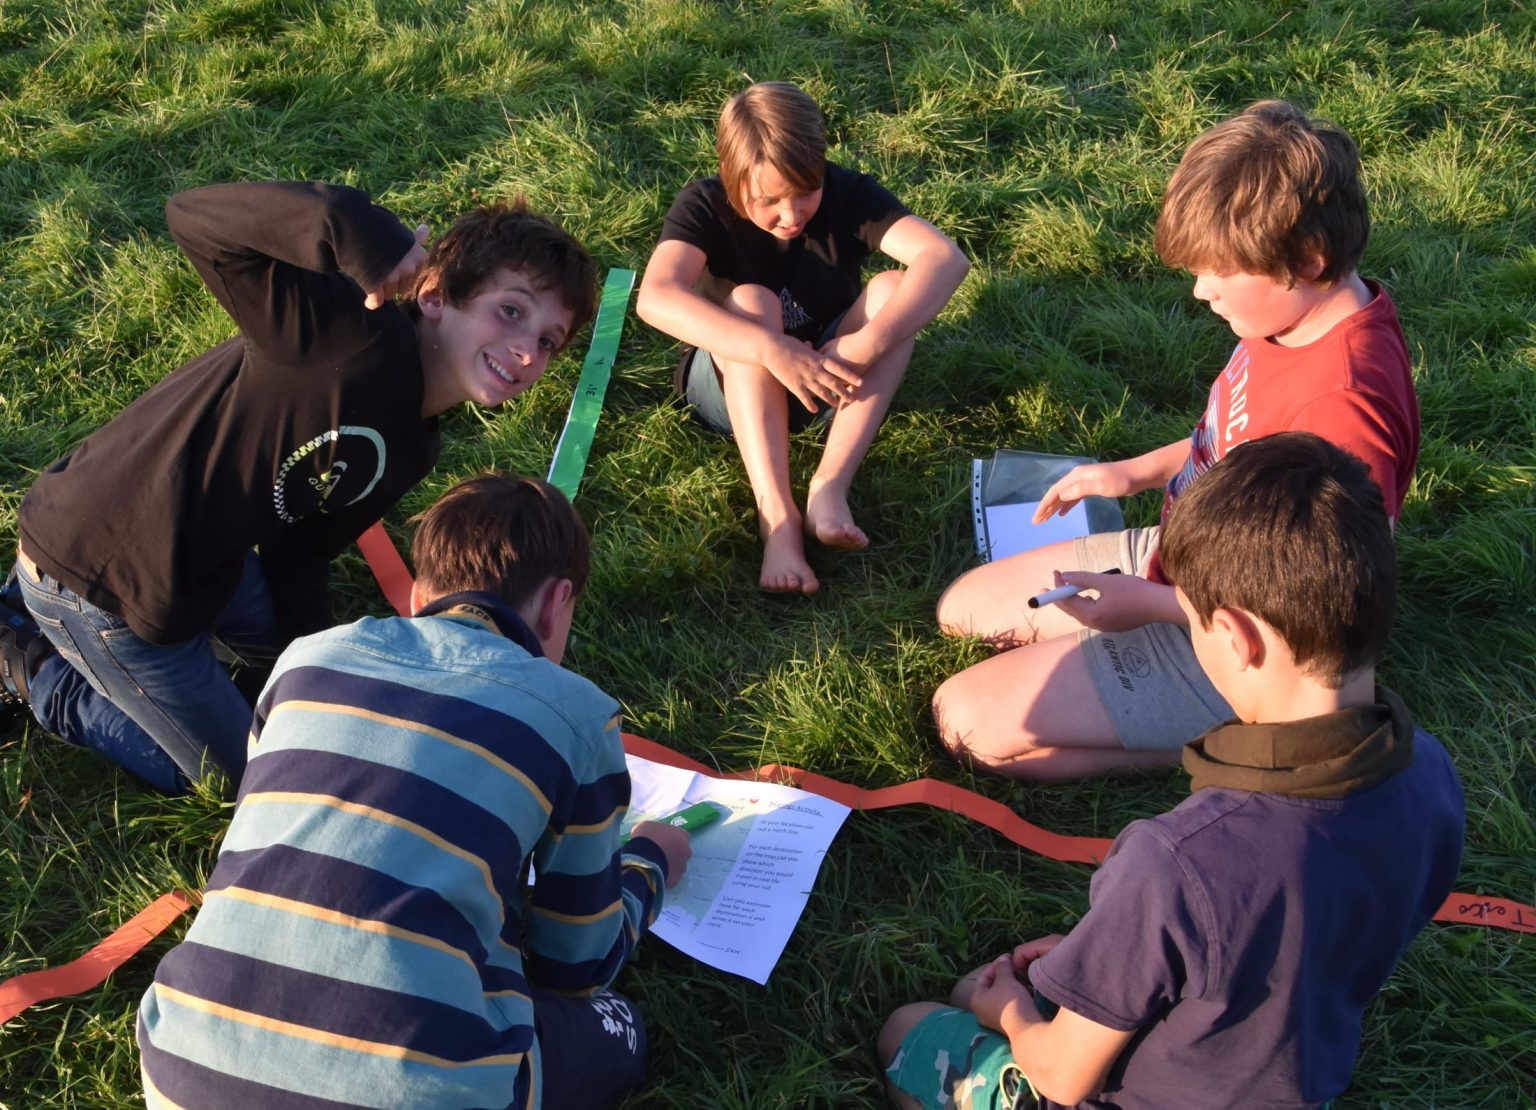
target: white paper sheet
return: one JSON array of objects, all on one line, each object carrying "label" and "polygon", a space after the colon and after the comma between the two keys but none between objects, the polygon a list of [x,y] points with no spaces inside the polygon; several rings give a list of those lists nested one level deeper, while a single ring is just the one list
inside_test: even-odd
[{"label": "white paper sheet", "polygon": [[639,820],[661,818],[700,801],[713,801],[731,810],[730,816],[692,833],[692,857],[682,882],[666,892],[663,909],[652,930],[657,937],[709,965],[765,984],[800,918],[824,856],[850,810],[838,802],[786,786],[710,778],[627,755],[633,785],[631,808],[623,824],[626,832]]},{"label": "white paper sheet", "polygon": [[1040,503],[1032,502],[987,506],[984,511],[990,550],[989,562],[1052,543],[1087,535],[1090,531],[1085,502],[1078,501],[1064,516],[1054,516],[1039,524],[1032,523],[1032,518]]}]

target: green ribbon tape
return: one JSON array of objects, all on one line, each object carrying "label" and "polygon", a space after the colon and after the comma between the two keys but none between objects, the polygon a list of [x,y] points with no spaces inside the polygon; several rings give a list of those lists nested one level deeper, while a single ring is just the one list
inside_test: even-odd
[{"label": "green ribbon tape", "polygon": [[586,466],[620,340],[628,303],[636,274],[630,269],[612,268],[606,277],[588,351],[574,393],[569,413],[555,450],[548,477],[549,482],[574,499]]}]

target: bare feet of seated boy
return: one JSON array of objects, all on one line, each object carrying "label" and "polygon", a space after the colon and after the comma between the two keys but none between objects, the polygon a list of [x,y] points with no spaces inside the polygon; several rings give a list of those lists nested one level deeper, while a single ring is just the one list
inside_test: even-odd
[{"label": "bare feet of seated boy", "polygon": [[805,558],[799,521],[790,519],[773,528],[760,526],[764,549],[759,588],[766,592],[787,594],[798,593],[808,595],[818,592],[819,581]]},{"label": "bare feet of seated boy", "polygon": [[844,494],[829,486],[818,486],[813,482],[808,492],[804,522],[806,533],[827,547],[852,551],[865,550],[869,545],[868,535],[855,523]]}]

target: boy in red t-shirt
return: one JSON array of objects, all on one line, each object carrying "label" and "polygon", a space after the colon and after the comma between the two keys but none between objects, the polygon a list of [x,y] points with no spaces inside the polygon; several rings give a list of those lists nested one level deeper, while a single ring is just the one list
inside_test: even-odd
[{"label": "boy in red t-shirt", "polygon": [[[1240,339],[1190,437],[1133,459],[1076,467],[1046,492],[1037,515],[1042,519],[1092,495],[1117,497],[1164,485],[1164,514],[1188,484],[1239,444],[1288,429],[1312,431],[1364,460],[1395,522],[1418,456],[1420,431],[1409,357],[1393,305],[1384,289],[1355,272],[1370,231],[1357,147],[1349,136],[1281,101],[1263,101],[1209,130],[1190,146],[1170,182],[1156,228],[1156,246],[1163,260],[1195,274],[1194,294],[1227,322]],[[1232,716],[1230,707],[1202,673],[1191,648],[1188,627],[1157,564],[1158,527],[1069,540],[976,568],[953,583],[939,601],[938,618],[946,633],[977,635],[1009,650],[951,677],[933,697],[940,737],[956,757],[1019,779],[1060,781],[1122,769],[1173,766],[1184,742]],[[1096,591],[1030,611],[1025,601],[1042,590],[1066,583]]]}]

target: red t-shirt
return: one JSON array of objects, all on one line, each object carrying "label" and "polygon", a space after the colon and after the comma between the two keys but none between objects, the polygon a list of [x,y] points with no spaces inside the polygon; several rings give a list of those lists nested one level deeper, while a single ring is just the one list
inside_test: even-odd
[{"label": "red t-shirt", "polygon": [[[1406,345],[1391,298],[1377,282],[1365,281],[1374,299],[1310,344],[1291,348],[1269,341],[1241,340],[1211,388],[1207,406],[1191,435],[1189,460],[1166,486],[1162,517],[1165,523],[1173,501],[1193,481],[1239,444],[1283,431],[1310,431],[1361,458],[1380,487],[1389,516],[1396,521],[1415,468],[1420,446],[1420,420]],[[1159,560],[1150,565],[1147,577],[1163,582]]]}]

